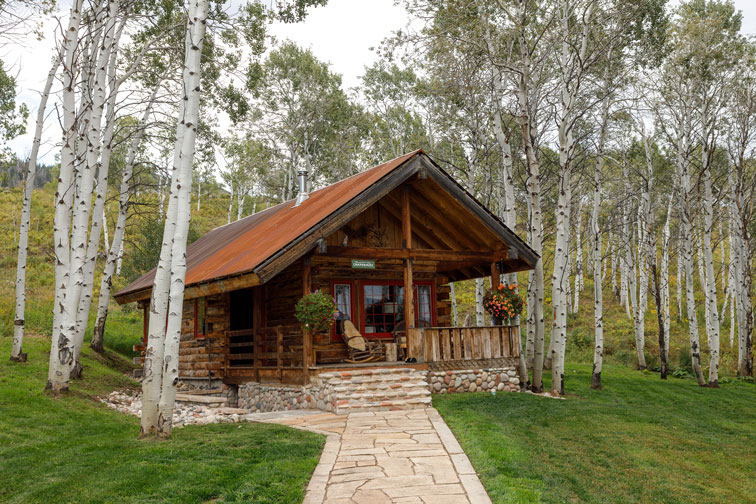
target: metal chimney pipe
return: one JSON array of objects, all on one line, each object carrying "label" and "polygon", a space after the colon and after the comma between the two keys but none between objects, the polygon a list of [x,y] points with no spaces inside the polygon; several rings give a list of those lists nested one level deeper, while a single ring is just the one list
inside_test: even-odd
[{"label": "metal chimney pipe", "polygon": [[308,170],[299,170],[298,173],[298,182],[299,188],[297,198],[294,207],[298,206],[309,197],[307,190],[307,186]]}]

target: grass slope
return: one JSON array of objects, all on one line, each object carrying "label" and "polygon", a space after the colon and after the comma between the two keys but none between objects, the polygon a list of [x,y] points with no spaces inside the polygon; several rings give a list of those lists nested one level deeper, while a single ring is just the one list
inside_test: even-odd
[{"label": "grass slope", "polygon": [[106,408],[96,398],[116,388],[134,388],[137,384],[122,373],[130,367],[119,355],[109,352],[104,358],[84,347],[84,379],[73,382],[71,393],[61,398],[54,398],[44,392],[50,343],[48,338],[26,336],[24,344],[29,356],[29,363],[15,364],[6,361],[10,351],[10,338],[0,338],[0,394],[0,501],[20,503],[51,502],[134,502],[145,503],[218,501],[223,502],[288,503],[301,502],[307,482],[318,460],[324,441],[320,435],[268,424],[228,424],[178,428],[169,442],[137,441],[138,419]]},{"label": "grass slope", "polygon": [[657,376],[614,365],[604,368],[604,390],[589,390],[590,366],[568,364],[569,390],[578,393],[560,401],[522,394],[434,396],[433,402],[460,441],[495,503],[570,502],[615,503],[656,502],[673,503],[756,502],[756,450],[756,385],[742,382],[728,383],[718,389],[698,388],[693,380],[670,379],[663,383]]}]

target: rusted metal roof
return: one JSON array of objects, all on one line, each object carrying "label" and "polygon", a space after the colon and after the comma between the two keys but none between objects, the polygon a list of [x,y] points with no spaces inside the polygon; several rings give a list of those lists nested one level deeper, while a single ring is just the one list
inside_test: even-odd
[{"label": "rusted metal roof", "polygon": [[[392,171],[423,152],[416,150],[319,190],[312,192],[307,199],[298,206],[294,206],[295,199],[288,201],[227,225],[215,228],[187,247],[187,270],[185,282],[187,286],[251,271],[267,259]],[[116,299],[152,287],[155,273],[153,269],[114,295]]]}]

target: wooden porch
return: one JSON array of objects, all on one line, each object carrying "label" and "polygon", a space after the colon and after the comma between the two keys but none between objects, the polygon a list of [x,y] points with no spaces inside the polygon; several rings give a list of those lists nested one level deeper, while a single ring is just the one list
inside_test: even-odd
[{"label": "wooden porch", "polygon": [[239,383],[247,381],[307,384],[311,375],[326,371],[362,368],[409,367],[428,370],[428,365],[440,363],[461,369],[477,367],[481,361],[506,358],[518,358],[520,354],[519,326],[449,327],[411,328],[407,330],[407,356],[417,360],[411,364],[401,361],[383,361],[355,364],[344,362],[319,363],[317,353],[312,351],[311,337],[295,325],[233,331],[226,331],[223,366],[223,379],[230,383]]}]

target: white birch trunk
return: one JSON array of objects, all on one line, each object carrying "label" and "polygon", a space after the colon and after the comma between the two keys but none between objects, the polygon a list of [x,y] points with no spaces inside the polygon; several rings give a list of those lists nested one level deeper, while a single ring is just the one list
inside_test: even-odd
[{"label": "white birch trunk", "polygon": [[236,220],[239,221],[242,217],[245,200],[247,191],[246,190],[241,190],[237,192],[237,204],[238,202]]},{"label": "white birch trunk", "polygon": [[228,209],[227,214],[227,224],[231,224],[231,217],[234,199],[234,194],[233,183],[231,183],[230,186],[231,191],[230,192],[230,196]]},{"label": "white birch trunk", "polygon": [[689,169],[689,163],[686,157],[689,150],[689,119],[686,114],[682,122],[677,145],[677,159],[678,179],[680,180],[682,201],[681,222],[681,233],[682,259],[685,272],[686,294],[686,299],[692,367],[697,380],[700,386],[706,385],[701,364],[697,316],[695,307],[693,269],[693,254],[692,241],[693,231],[691,221],[691,185]]},{"label": "white birch trunk", "polygon": [[[95,89],[93,104],[94,108],[90,124],[87,162],[94,178],[95,169],[99,170],[94,206],[92,210],[92,223],[85,255],[82,278],[82,286],[77,309],[74,337],[74,364],[73,375],[77,377],[81,375],[81,365],[79,359],[87,327],[93,292],[94,277],[97,255],[99,250],[105,203],[107,196],[108,178],[113,136],[115,125],[115,110],[117,90],[115,85],[117,81],[115,76],[118,38],[123,28],[116,29],[116,19],[119,7],[119,0],[110,0],[108,20],[102,46],[100,50],[96,72]],[[106,125],[103,135],[100,130],[106,99],[106,76],[110,80],[111,89],[107,100]],[[106,144],[98,164],[103,139]]]},{"label": "white birch trunk", "polygon": [[103,250],[107,251],[110,247],[109,230],[107,222],[107,209],[105,205],[103,208],[102,220],[103,238]]},{"label": "white birch trunk", "polygon": [[136,132],[130,144],[122,174],[119,192],[119,210],[112,243],[108,250],[108,254],[101,279],[97,312],[92,339],[90,345],[94,350],[100,352],[104,352],[104,335],[109,306],[113,277],[122,254],[126,223],[128,216],[129,203],[131,183],[136,156],[144,134],[144,127],[148,120],[159,85],[156,86]]},{"label": "white birch trunk", "polygon": [[707,161],[709,157],[704,148],[704,165],[703,178],[704,192],[702,200],[703,214],[703,254],[706,277],[705,289],[707,310],[708,314],[706,322],[706,327],[710,358],[708,380],[709,386],[718,387],[718,376],[720,345],[719,320],[717,301],[717,287],[714,272],[714,265],[712,239],[713,217],[713,196],[710,167]]},{"label": "white birch trunk", "polygon": [[[543,252],[543,233],[541,203],[540,168],[535,144],[536,118],[531,109],[530,97],[531,71],[532,62],[526,39],[526,1],[520,0],[517,6],[517,15],[520,21],[517,27],[517,36],[521,59],[517,95],[523,146],[528,167],[527,185],[529,211],[528,234],[531,248],[541,257]],[[543,372],[545,339],[543,309],[544,295],[544,278],[543,261],[540,257],[533,270],[533,281],[529,283],[528,294],[529,327],[528,332],[533,331],[533,371],[532,390],[539,391],[543,390],[542,376]]]},{"label": "white birch trunk", "polygon": [[647,172],[641,196],[641,202],[638,209],[639,237],[638,267],[639,271],[639,290],[637,303],[635,307],[635,335],[639,369],[644,370],[646,366],[645,355],[645,316],[647,308],[648,282],[647,252],[650,248],[650,242],[651,200],[651,193],[653,185],[653,166],[650,147],[644,131],[643,140]]},{"label": "white birch trunk", "polygon": [[682,225],[678,234],[677,251],[676,287],[677,301],[677,321],[681,323],[683,310],[682,309],[683,300],[682,289],[683,278],[682,273],[684,269],[683,262],[683,258],[682,243],[683,239],[682,230]]},{"label": "white birch trunk", "polygon": [[483,278],[476,278],[475,281],[475,301],[476,317],[475,322],[478,327],[486,325],[485,322],[485,312],[483,306],[483,299],[485,287]]},{"label": "white birch trunk", "polygon": [[[602,131],[599,144],[599,153],[597,158],[594,176],[594,185],[593,206],[591,222],[591,226],[593,237],[593,269],[594,291],[594,334],[595,338],[593,366],[591,380],[591,388],[597,389],[601,387],[601,376],[603,364],[603,303],[602,280],[602,238],[599,226],[599,214],[601,198],[601,172],[603,145],[606,119],[602,123]],[[605,104],[604,109],[604,118],[609,106]]]},{"label": "white birch trunk", "polygon": [[454,327],[459,327],[458,310],[457,301],[456,299],[454,282],[449,282],[450,290],[450,295],[452,315],[452,322]]},{"label": "white birch trunk", "polygon": [[186,57],[183,82],[184,88],[185,114],[177,126],[177,130],[183,130],[182,139],[179,155],[179,167],[176,171],[180,178],[175,195],[177,211],[176,225],[172,237],[172,243],[168,319],[165,335],[162,381],[157,411],[156,434],[160,437],[169,437],[171,433],[179,366],[179,346],[183,311],[184,283],[186,268],[186,247],[190,218],[192,172],[195,149],[196,130],[199,119],[201,56],[209,4],[209,0],[195,0],[190,4],[185,51]]},{"label": "white birch trunk", "polygon": [[661,294],[661,304],[663,311],[663,322],[665,342],[666,360],[668,362],[669,341],[670,327],[670,303],[669,280],[669,251],[671,235],[670,234],[670,227],[672,204],[672,197],[670,197],[667,210],[667,215],[662,235],[662,252],[660,280]]},{"label": "white birch trunk", "polygon": [[46,388],[58,393],[68,389],[68,377],[73,360],[73,341],[60,332],[61,321],[64,317],[66,287],[68,283],[70,254],[70,220],[74,189],[74,168],[75,158],[74,147],[77,130],[75,96],[74,86],[77,73],[75,56],[82,11],[82,0],[74,0],[70,11],[68,27],[65,32],[61,53],[63,90],[62,95],[63,121],[60,166],[57,189],[55,197],[54,234],[54,249],[56,258],[55,277],[55,300],[51,349],[47,384]]},{"label": "white birch trunk", "polygon": [[577,223],[575,232],[576,236],[575,267],[575,282],[573,308],[573,313],[579,313],[579,304],[580,294],[583,289],[583,269],[582,236],[582,222],[583,200],[581,196],[577,216]]},{"label": "white birch trunk", "polygon": [[22,211],[19,230],[15,291],[15,302],[14,333],[10,358],[11,361],[25,362],[27,357],[22,348],[25,327],[26,277],[26,268],[28,249],[28,240],[32,199],[37,160],[43,130],[46,107],[47,103],[59,64],[59,58],[56,57],[52,65],[42,92],[37,113],[34,137],[31,150],[27,164],[27,169],[24,182]]}]

